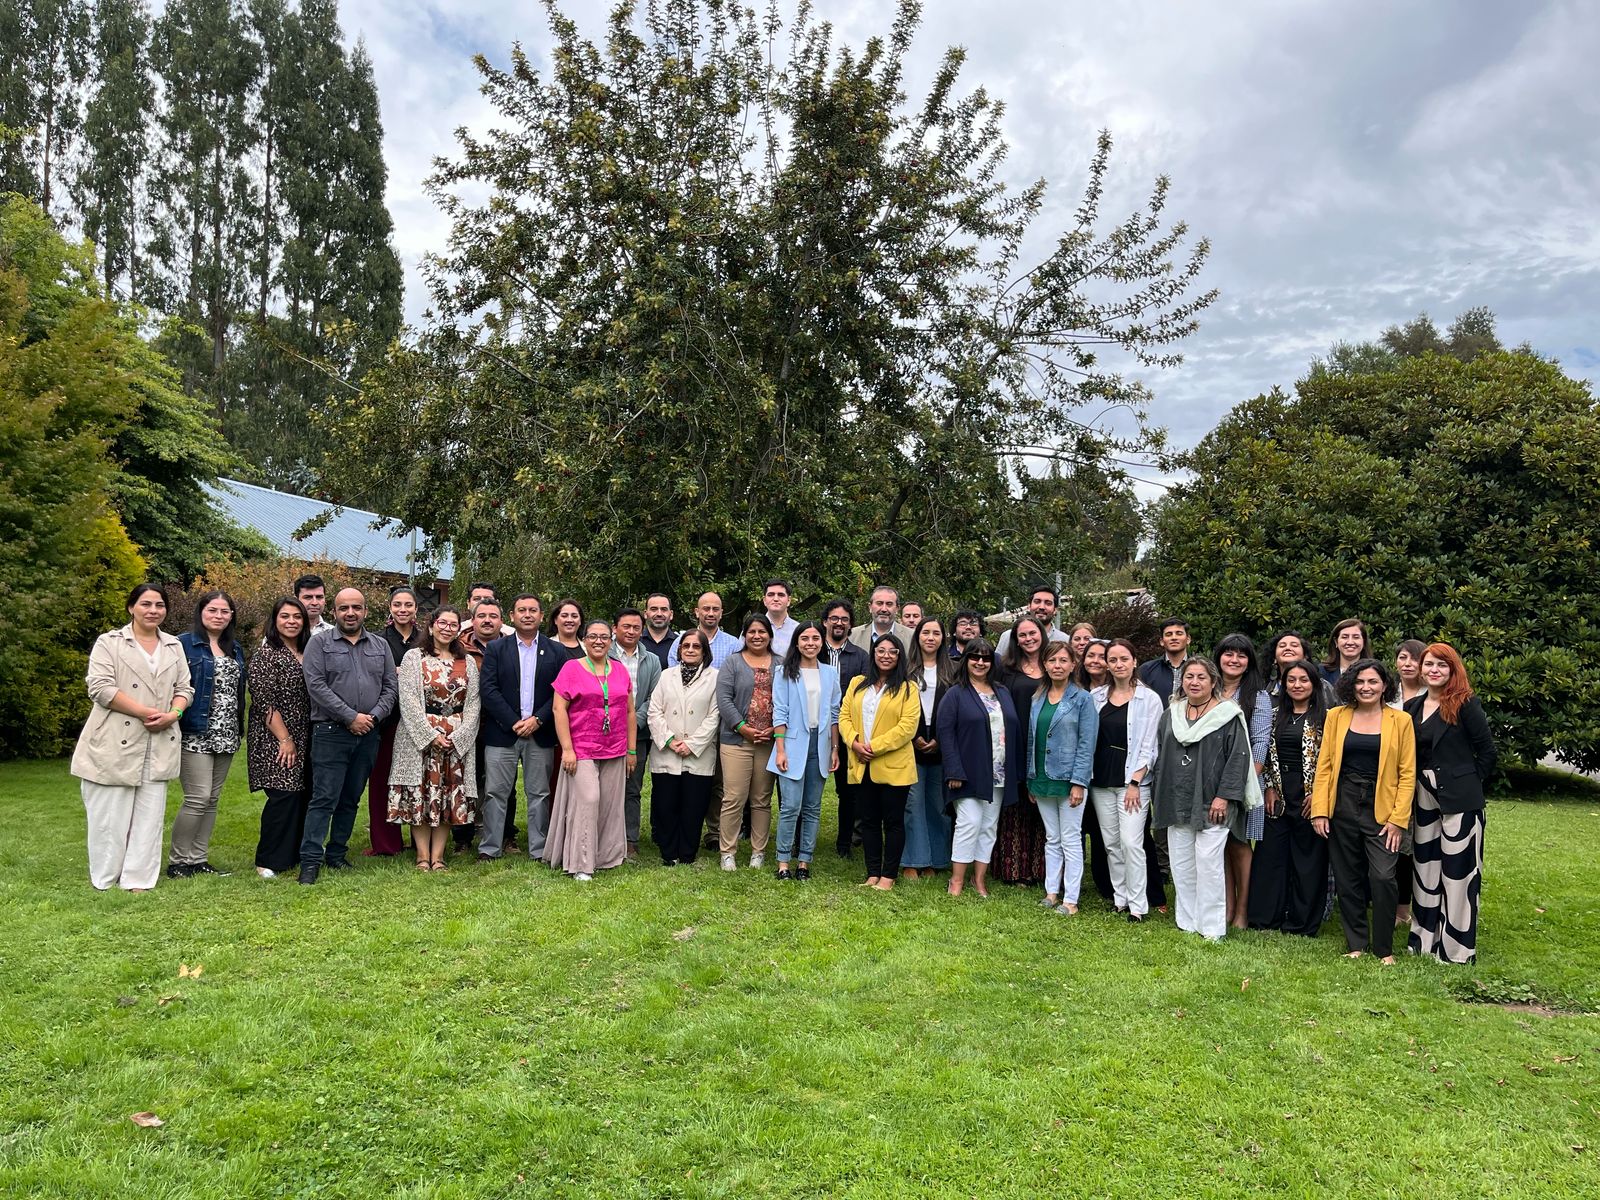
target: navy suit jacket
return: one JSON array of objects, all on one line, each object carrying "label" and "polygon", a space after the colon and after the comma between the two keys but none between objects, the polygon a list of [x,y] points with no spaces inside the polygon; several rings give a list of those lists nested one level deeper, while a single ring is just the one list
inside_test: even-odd
[{"label": "navy suit jacket", "polygon": [[[485,647],[479,683],[485,745],[508,747],[515,745],[518,739],[511,729],[520,720],[521,668],[518,636],[514,635],[494,639]],[[553,718],[553,682],[568,658],[564,649],[541,633],[536,643],[537,663],[533,691],[533,714],[541,722],[533,737],[534,742],[541,747],[553,747],[557,741]]]}]

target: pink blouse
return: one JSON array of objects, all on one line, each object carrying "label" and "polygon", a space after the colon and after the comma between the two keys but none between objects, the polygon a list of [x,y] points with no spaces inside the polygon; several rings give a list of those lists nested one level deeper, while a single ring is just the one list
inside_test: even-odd
[{"label": "pink blouse", "polygon": [[[627,701],[631,688],[631,679],[627,670],[621,663],[608,659],[609,676],[597,676],[590,671],[586,654],[563,665],[554,682],[554,691],[567,699],[569,724],[574,752],[579,759],[609,759],[625,755],[627,750]],[[609,707],[609,732],[605,727]]]}]

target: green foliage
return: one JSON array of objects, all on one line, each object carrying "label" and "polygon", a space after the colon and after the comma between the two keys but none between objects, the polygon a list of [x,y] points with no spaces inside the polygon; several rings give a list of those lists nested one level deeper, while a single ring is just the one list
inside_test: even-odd
[{"label": "green foliage", "polygon": [[1399,359],[1391,369],[1370,373],[1313,372],[1291,397],[1276,391],[1240,405],[1179,464],[1194,474],[1157,508],[1150,574],[1162,610],[1189,616],[1203,640],[1235,628],[1260,636],[1293,625],[1316,637],[1343,617],[1362,616],[1385,648],[1409,636],[1450,641],[1464,654],[1505,750],[1530,763],[1552,750],[1583,769],[1600,769],[1600,724],[1591,701],[1600,683],[1600,473],[1600,416],[1585,385],[1529,353],[1490,352],[1465,362],[1438,354]]},{"label": "green foliage", "polygon": [[[1403,360],[1429,354],[1445,355],[1467,363],[1482,354],[1504,350],[1496,331],[1494,314],[1486,306],[1477,306],[1460,313],[1443,334],[1427,313],[1421,313],[1404,324],[1387,326],[1376,342],[1337,343],[1325,358],[1313,361],[1311,372],[1313,377],[1324,372],[1339,374],[1371,374],[1391,370]],[[1532,353],[1524,346],[1517,349]]]},{"label": "green foliage", "polygon": [[602,46],[586,41],[553,3],[545,6],[554,42],[546,75],[517,47],[506,70],[477,60],[497,120],[489,133],[460,132],[460,154],[440,165],[431,190],[453,222],[449,245],[430,271],[438,320],[327,415],[348,445],[379,444],[405,429],[412,454],[342,456],[330,469],[331,489],[453,541],[458,558],[531,562],[538,581],[607,605],[651,590],[716,584],[749,595],[767,572],[787,574],[801,594],[857,591],[888,577],[917,595],[989,603],[1038,574],[1075,574],[1117,555],[1063,534],[1082,501],[1029,481],[1022,464],[1039,460],[1104,472],[1107,455],[1156,445],[1154,430],[1119,439],[1085,426],[1082,412],[1143,411],[1144,395],[1106,354],[1137,363],[1168,362],[1213,295],[1194,288],[1207,248],[1165,217],[1167,181],[1158,179],[1146,207],[1107,229],[1100,217],[1111,142],[1101,137],[1077,214],[1033,266],[1018,261],[1045,198],[1043,180],[1017,193],[1001,183],[1003,105],[982,89],[960,94],[961,51],[946,53],[924,98],[908,98],[902,72],[919,21],[917,4],[898,4],[890,31],[859,48],[841,46],[803,9],[791,31],[787,59],[771,57],[780,22],[709,0],[668,0],[615,7]]},{"label": "green foliage", "polygon": [[0,0],[0,134],[0,194],[14,191],[31,196],[48,212],[56,207],[65,158],[82,123],[80,93],[88,67],[89,8],[83,0]]}]

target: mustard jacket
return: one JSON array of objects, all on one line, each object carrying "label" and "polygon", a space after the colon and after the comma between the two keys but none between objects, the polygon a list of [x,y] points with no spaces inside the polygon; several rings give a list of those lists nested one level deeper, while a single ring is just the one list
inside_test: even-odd
[{"label": "mustard jacket", "polygon": [[867,763],[858,757],[853,748],[854,740],[863,740],[873,749],[872,772],[874,782],[899,786],[909,786],[917,781],[917,770],[912,743],[921,717],[920,694],[909,682],[896,693],[885,692],[880,700],[873,728],[869,733],[863,733],[863,699],[869,683],[865,676],[857,676],[851,682],[841,705],[839,716],[840,735],[848,751],[847,778],[851,784],[863,782]]},{"label": "mustard jacket", "polygon": [[[1380,825],[1390,823],[1404,829],[1409,828],[1416,787],[1415,733],[1411,717],[1402,711],[1384,707],[1381,711],[1378,776],[1375,790],[1374,815]],[[1344,743],[1355,709],[1348,705],[1332,708],[1326,716],[1313,791],[1311,812],[1313,817],[1331,817],[1334,809]]]}]

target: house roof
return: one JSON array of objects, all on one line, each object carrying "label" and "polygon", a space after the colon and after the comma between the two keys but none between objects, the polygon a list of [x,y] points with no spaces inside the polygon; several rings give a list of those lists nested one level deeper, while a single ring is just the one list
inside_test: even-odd
[{"label": "house roof", "polygon": [[[298,542],[292,535],[299,527],[335,508],[332,504],[233,480],[222,480],[206,487],[209,499],[234,522],[254,529],[272,543],[284,557],[305,560],[325,557],[351,566],[401,575],[408,575],[413,536],[419,552],[424,544],[422,535],[402,532],[397,520],[368,511],[347,507],[338,510],[323,527]],[[436,578],[445,582],[453,579],[453,562],[447,547],[439,556]]]}]

